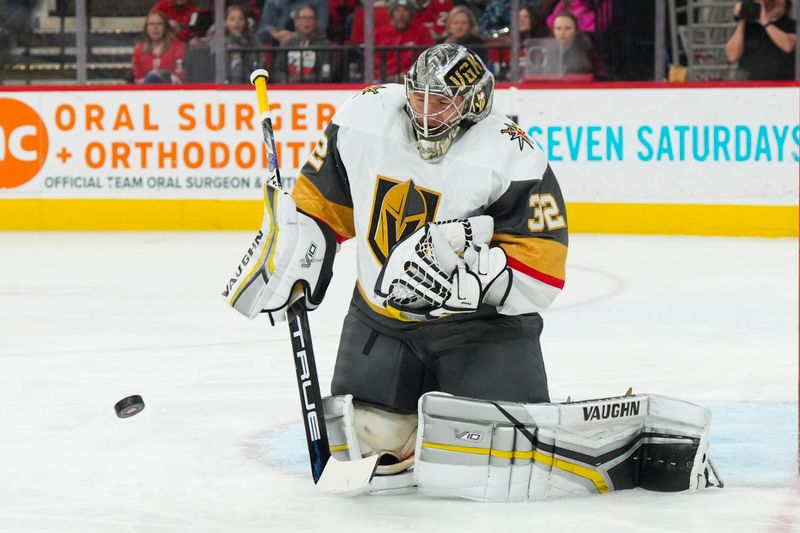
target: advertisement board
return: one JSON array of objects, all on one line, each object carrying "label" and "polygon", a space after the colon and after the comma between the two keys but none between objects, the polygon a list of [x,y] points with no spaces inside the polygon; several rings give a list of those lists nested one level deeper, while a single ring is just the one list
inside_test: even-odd
[{"label": "advertisement board", "polygon": [[[545,152],[560,182],[569,207],[573,231],[641,233],[682,233],[734,235],[796,235],[800,152],[800,86],[643,87],[598,85],[589,87],[497,88],[494,107],[513,118]],[[266,158],[252,92],[245,87],[155,90],[0,90],[0,229],[241,229],[257,227]],[[270,98],[282,175],[289,180],[296,176],[339,104],[361,91],[355,87],[297,87],[272,89]]]}]

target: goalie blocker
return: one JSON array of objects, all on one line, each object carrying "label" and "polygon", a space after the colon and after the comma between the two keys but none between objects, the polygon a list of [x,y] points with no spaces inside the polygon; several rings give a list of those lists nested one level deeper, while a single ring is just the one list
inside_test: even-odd
[{"label": "goalie blocker", "polygon": [[330,230],[326,230],[315,220],[299,210],[290,194],[266,183],[264,187],[264,215],[261,229],[244,255],[238,267],[221,294],[234,309],[251,319],[263,312],[267,312],[273,320],[282,321],[286,319],[286,310],[298,284],[303,288],[306,309],[313,310],[321,303],[332,276],[332,264],[338,246]]},{"label": "goalie blocker", "polygon": [[[416,484],[421,491],[442,496],[455,496],[484,501],[536,501],[569,496],[599,494],[636,487],[659,492],[692,492],[711,486],[722,486],[709,460],[709,434],[711,415],[707,409],[680,400],[650,394],[629,396],[563,404],[527,404],[478,400],[433,392],[420,398],[413,478],[407,474],[396,483],[377,476],[372,483],[373,489],[396,488]],[[354,459],[369,448],[358,442],[360,432],[352,428],[352,405],[349,397],[326,398],[326,406],[337,407],[326,411],[332,451],[342,459]]]}]

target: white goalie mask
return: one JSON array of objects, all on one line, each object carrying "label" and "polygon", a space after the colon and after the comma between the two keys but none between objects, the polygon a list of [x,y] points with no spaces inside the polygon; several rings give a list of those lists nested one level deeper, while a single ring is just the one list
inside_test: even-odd
[{"label": "white goalie mask", "polygon": [[425,50],[412,65],[405,77],[406,101],[406,110],[410,117],[414,131],[419,142],[418,149],[422,158],[429,159],[443,155],[464,125],[479,122],[491,112],[494,83],[494,78],[478,55],[463,46],[452,44],[440,44]]}]

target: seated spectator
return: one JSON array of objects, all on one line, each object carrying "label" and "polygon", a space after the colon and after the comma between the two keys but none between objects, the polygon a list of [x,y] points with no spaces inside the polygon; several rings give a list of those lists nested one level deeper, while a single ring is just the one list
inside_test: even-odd
[{"label": "seated spectator", "polygon": [[[519,56],[520,66],[523,67],[527,54],[526,43],[529,39],[550,37],[550,32],[545,22],[544,8],[542,4],[528,4],[521,8],[518,13],[519,41],[520,45]],[[510,71],[511,43],[510,35],[493,40],[491,44],[504,46],[500,48],[492,48],[487,52],[488,59],[487,64],[500,80],[507,77]]]},{"label": "seated spectator", "polygon": [[190,24],[192,17],[198,13],[198,8],[189,0],[159,0],[150,11],[160,11],[166,15],[174,33],[178,39],[184,42],[188,42],[193,37],[198,37],[190,29]]},{"label": "seated spectator", "polygon": [[596,31],[606,29],[596,27],[595,13],[597,9],[602,9],[606,13],[602,20],[604,25],[607,24],[610,18],[610,2],[607,0],[561,0],[555,7],[547,20],[548,27],[553,29],[555,20],[558,15],[563,12],[568,12],[572,13],[578,22],[578,28],[581,32],[592,33]]},{"label": "seated spectator", "polygon": [[[213,4],[199,8],[198,14],[190,20],[190,31],[192,35],[205,36],[214,24],[215,8]],[[225,9],[234,6],[238,6],[242,8],[245,14],[248,28],[253,34],[260,20],[260,3],[255,0],[225,0]]]},{"label": "seated spectator", "polygon": [[359,0],[328,0],[328,14],[329,18],[328,31],[328,36],[331,41],[338,43],[344,43],[351,35],[353,20],[355,11],[359,4]]},{"label": "seated spectator", "polygon": [[238,5],[242,7],[244,11],[248,25],[248,29],[255,37],[255,31],[261,19],[261,3],[256,0],[226,0],[226,8],[234,5]]},{"label": "seated spectator", "polygon": [[[353,22],[350,37],[346,42],[348,44],[365,44],[365,31],[364,27],[365,21],[365,13],[363,5],[359,5],[354,12],[353,17]],[[373,4],[373,28],[376,29],[390,22],[389,12],[385,0],[376,0]]]},{"label": "seated spectator", "polygon": [[316,12],[311,4],[307,4],[298,8],[294,20],[295,32],[280,45],[281,49],[277,53],[272,72],[275,80],[281,82],[295,83],[302,82],[330,82],[333,78],[331,59],[331,52],[308,50],[302,48],[328,46],[332,43],[325,37],[318,35],[316,24]]},{"label": "seated spectator", "polygon": [[529,39],[547,38],[551,34],[547,25],[545,12],[543,4],[530,4],[521,8],[519,12],[519,22],[520,42],[523,43]]},{"label": "seated spectator", "polygon": [[[375,34],[375,46],[404,46],[421,45],[426,46],[434,44],[431,34],[425,27],[415,23],[413,19],[417,6],[413,0],[389,0],[389,8],[390,22],[376,29]],[[410,67],[413,61],[421,51],[402,50],[385,50],[376,52],[375,76],[382,81],[400,81],[403,75]],[[381,57],[385,57],[385,64],[384,64]]]},{"label": "seated spectator", "polygon": [[141,37],[134,47],[133,58],[133,74],[135,83],[180,83],[183,78],[183,72],[182,63],[184,55],[184,43],[176,39],[166,14],[155,10],[147,15]]},{"label": "seated spectator", "polygon": [[447,28],[447,21],[449,14],[453,7],[453,0],[418,0],[419,7],[418,12],[415,16],[415,21],[424,26],[430,31],[433,38],[437,39],[444,34]]},{"label": "seated spectator", "polygon": [[553,37],[562,43],[562,71],[564,75],[581,74],[591,74],[596,80],[602,76],[599,60],[587,36],[579,30],[577,17],[569,12],[563,11],[555,17],[553,24]]},{"label": "seated spectator", "polygon": [[[233,4],[226,9],[225,22],[226,76],[227,83],[245,84],[249,82],[250,73],[256,68],[263,64],[263,54],[251,49],[262,47],[249,27],[247,20],[247,13],[243,5]],[[203,41],[207,49],[213,40],[216,28],[212,27]]]},{"label": "seated spectator", "polygon": [[289,38],[294,30],[293,21],[294,15],[300,6],[311,4],[317,13],[317,30],[320,35],[326,35],[328,26],[327,0],[264,0],[262,11],[262,17],[256,35],[262,43],[274,45],[280,44]]},{"label": "seated spectator", "polygon": [[757,19],[749,13],[742,14],[740,2],[735,5],[733,14],[737,24],[736,28],[725,46],[725,51],[728,61],[732,63],[738,61],[736,80],[794,80],[796,33],[796,23],[787,13],[790,3],[786,0],[765,0],[758,3],[760,7],[759,14]]},{"label": "seated spectator", "polygon": [[[468,47],[475,45],[484,45],[484,40],[479,34],[477,20],[472,10],[464,6],[456,6],[450,10],[446,22],[446,29],[443,35],[437,41],[441,43],[459,44]],[[488,63],[485,56],[486,51],[480,48],[475,51],[480,55],[484,61]]]}]

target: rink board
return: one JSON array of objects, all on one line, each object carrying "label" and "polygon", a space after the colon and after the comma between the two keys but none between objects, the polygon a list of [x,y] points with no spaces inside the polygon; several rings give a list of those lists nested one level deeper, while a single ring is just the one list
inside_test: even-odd
[{"label": "rink board", "polygon": [[[747,236],[798,236],[798,171],[800,163],[800,84],[752,85],[730,84],[690,86],[612,84],[603,85],[499,87],[494,106],[515,119],[550,160],[567,200],[570,226],[573,232]],[[253,229],[259,225],[265,157],[250,88],[201,86],[189,89],[74,88],[0,89],[0,230],[172,230]],[[339,104],[361,92],[357,86],[276,86],[270,96],[282,175],[290,180],[296,175]]]}]

